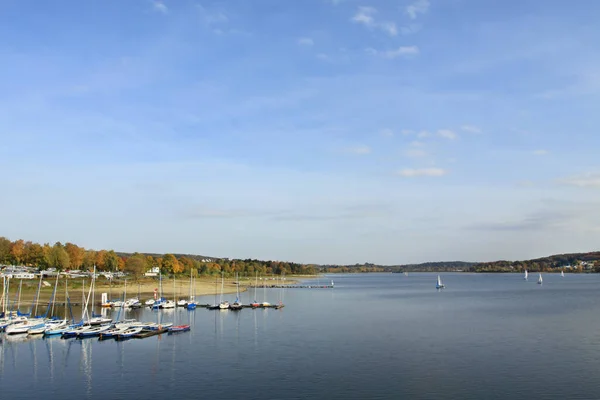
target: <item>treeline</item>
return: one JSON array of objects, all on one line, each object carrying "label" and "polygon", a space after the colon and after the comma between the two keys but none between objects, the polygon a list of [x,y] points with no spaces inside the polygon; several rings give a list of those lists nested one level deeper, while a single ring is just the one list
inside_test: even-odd
[{"label": "treeline", "polygon": [[591,252],[587,253],[575,253],[554,255],[536,259],[520,261],[499,261],[474,264],[471,269],[474,272],[522,272],[526,270],[530,272],[556,272],[560,270],[568,270],[571,272],[600,272],[600,252]]},{"label": "treeline", "polygon": [[233,276],[236,272],[242,277],[247,276],[281,274],[298,274],[311,275],[317,273],[316,266],[296,263],[276,261],[264,261],[251,259],[237,260],[211,258],[207,262],[207,257],[190,255],[130,253],[118,253],[113,250],[98,250],[86,249],[71,243],[40,244],[22,240],[11,241],[4,237],[0,237],[0,265],[19,265],[33,267],[40,269],[54,268],[60,271],[73,270],[82,270],[91,271],[95,266],[98,271],[123,271],[138,277],[153,268],[158,268],[164,274],[185,274],[189,275],[192,271],[200,275],[208,275],[224,273],[228,276]]},{"label": "treeline", "polygon": [[320,267],[322,272],[333,273],[352,273],[375,272],[392,272],[396,273],[407,272],[430,272],[453,271],[467,271],[475,264],[468,262],[453,261],[451,262],[430,262],[418,264],[394,265],[378,265],[370,263],[347,265],[328,265]]}]

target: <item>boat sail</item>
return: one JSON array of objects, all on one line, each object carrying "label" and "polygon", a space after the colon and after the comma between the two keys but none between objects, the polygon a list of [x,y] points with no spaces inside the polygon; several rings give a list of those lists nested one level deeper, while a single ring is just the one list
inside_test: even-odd
[{"label": "boat sail", "polygon": [[228,301],[223,301],[224,280],[224,274],[222,270],[221,290],[219,308],[222,310],[231,308]]},{"label": "boat sail", "polygon": [[538,279],[537,284],[542,284],[543,282],[541,273],[540,272]]},{"label": "boat sail", "polygon": [[443,284],[441,279],[439,275],[437,277],[436,289],[440,289],[445,288],[445,285]]},{"label": "boat sail", "polygon": [[524,275],[524,280],[527,280],[528,278],[528,272],[529,271],[525,270]]},{"label": "boat sail", "polygon": [[240,295],[239,292],[239,283],[238,274],[236,271],[236,298],[233,304],[230,304],[229,307],[232,310],[241,310],[242,308],[242,304],[239,300]]},{"label": "boat sail", "polygon": [[566,276],[564,275],[564,271],[561,271],[561,277],[562,277]]}]

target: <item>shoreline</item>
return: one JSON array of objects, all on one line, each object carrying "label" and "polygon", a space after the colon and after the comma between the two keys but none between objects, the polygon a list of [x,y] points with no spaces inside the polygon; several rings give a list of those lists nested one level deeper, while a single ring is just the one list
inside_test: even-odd
[{"label": "shoreline", "polygon": [[[39,279],[24,279],[19,300],[19,288],[20,280],[15,280],[10,286],[9,300],[10,308],[19,302],[22,307],[32,304],[38,289]],[[127,281],[127,298],[139,296],[140,302],[154,297],[154,291],[159,289],[159,279],[144,278],[139,281]],[[111,282],[103,279],[96,281],[95,300],[98,304],[103,293],[107,293],[109,300],[122,299],[125,291],[125,281]],[[190,278],[177,278],[175,282],[175,290],[173,290],[173,279],[163,279],[163,297],[170,299],[175,295],[177,299],[189,297],[190,289]],[[200,277],[195,279],[194,292],[196,297],[213,295],[221,293],[221,281],[220,276],[216,279],[209,277]],[[85,279],[85,287],[82,283],[83,279],[74,278],[68,280],[68,288],[69,298],[72,303],[79,303],[88,295],[90,278]],[[259,286],[265,282],[267,289],[272,285],[290,285],[295,284],[300,280],[316,278],[316,275],[288,275],[283,282],[277,278],[262,280],[258,280]],[[42,285],[39,298],[36,302],[38,305],[47,304],[51,299],[56,279],[49,278],[42,280],[50,285],[47,286]],[[233,294],[237,292],[238,286],[234,278],[225,278],[223,282],[223,294]],[[65,302],[65,279],[60,277],[56,293],[56,302]],[[238,279],[240,293],[245,292],[256,283],[256,279],[246,278]]]}]

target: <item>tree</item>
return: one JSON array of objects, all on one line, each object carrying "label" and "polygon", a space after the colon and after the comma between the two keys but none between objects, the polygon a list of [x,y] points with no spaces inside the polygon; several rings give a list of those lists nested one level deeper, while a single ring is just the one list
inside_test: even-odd
[{"label": "tree", "polygon": [[165,254],[162,260],[162,264],[161,267],[163,271],[163,273],[166,272],[175,274],[179,273],[183,271],[183,269],[181,265],[177,259],[173,254]]},{"label": "tree", "polygon": [[68,269],[70,264],[69,255],[60,243],[56,243],[55,245],[47,250],[46,257],[46,261],[48,266],[56,269],[60,271],[63,270]]},{"label": "tree", "polygon": [[95,264],[98,270],[105,270],[106,268],[105,264],[106,250],[101,250],[96,252],[96,255]]},{"label": "tree", "polygon": [[33,243],[29,241],[25,243],[24,256],[24,260],[25,264],[35,266],[41,267],[46,265],[45,253],[43,247],[37,243]]},{"label": "tree", "polygon": [[104,265],[105,269],[111,271],[115,271],[118,269],[119,265],[119,258],[116,253],[112,250],[105,252],[104,259]]},{"label": "tree", "polygon": [[0,264],[5,264],[9,262],[10,257],[10,253],[11,241],[4,237],[0,237]]},{"label": "tree", "polygon": [[18,265],[19,265],[24,261],[25,245],[24,240],[20,239],[12,243],[10,247],[10,258],[13,264]]},{"label": "tree", "polygon": [[83,266],[86,270],[90,271],[93,270],[97,257],[97,252],[93,250],[86,250],[85,253],[83,261]]},{"label": "tree", "polygon": [[125,268],[124,266],[125,271],[133,275],[136,279],[143,275],[147,271],[148,267],[148,262],[147,258],[143,255],[138,253],[135,253],[125,261]]},{"label": "tree", "polygon": [[76,269],[80,268],[83,264],[83,262],[85,255],[85,249],[74,244],[70,243],[66,243],[64,247],[66,251],[69,255],[71,268]]}]

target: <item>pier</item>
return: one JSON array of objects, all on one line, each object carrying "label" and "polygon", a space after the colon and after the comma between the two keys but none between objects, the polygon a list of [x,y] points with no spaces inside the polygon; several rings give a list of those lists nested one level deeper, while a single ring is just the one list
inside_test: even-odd
[{"label": "pier", "polygon": [[250,285],[245,287],[250,288],[258,289],[265,288],[272,289],[279,288],[291,288],[314,289],[333,289],[334,285],[333,284],[327,285],[322,285],[316,284],[318,285]]}]

